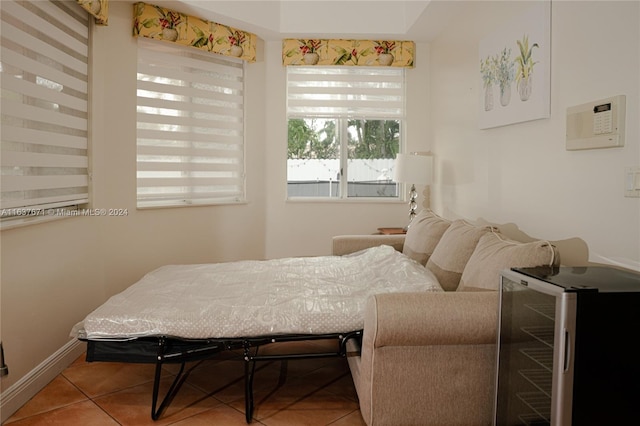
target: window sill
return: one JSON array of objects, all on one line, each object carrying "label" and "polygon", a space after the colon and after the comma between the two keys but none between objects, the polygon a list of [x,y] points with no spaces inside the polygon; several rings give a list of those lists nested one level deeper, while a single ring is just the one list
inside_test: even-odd
[{"label": "window sill", "polygon": [[140,205],[136,206],[136,210],[148,210],[165,209],[180,208],[203,207],[228,206],[239,205],[244,205],[249,204],[249,201],[245,199],[241,200],[233,201],[225,201],[204,203],[178,204],[158,204]]},{"label": "window sill", "polygon": [[52,222],[69,218],[75,216],[67,215],[36,215],[38,216],[33,216],[21,218],[11,218],[3,219],[0,223],[0,231],[22,228],[24,227],[41,224]]},{"label": "window sill", "polygon": [[387,198],[375,199],[377,198],[345,198],[313,197],[293,197],[285,199],[287,203],[320,203],[351,204],[406,204],[405,200],[394,198],[393,199]]}]

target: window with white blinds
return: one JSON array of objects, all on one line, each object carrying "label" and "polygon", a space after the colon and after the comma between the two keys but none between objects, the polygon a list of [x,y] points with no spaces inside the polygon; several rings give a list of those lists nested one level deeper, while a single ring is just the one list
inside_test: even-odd
[{"label": "window with white blinds", "polygon": [[310,67],[292,66],[287,68],[287,110],[289,118],[306,118],[313,117],[324,118],[335,117],[351,118],[404,119],[405,89],[405,74],[403,68],[355,67]]},{"label": "window with white blinds", "polygon": [[244,66],[242,61],[139,37],[138,44],[137,104],[137,207],[181,206],[240,202],[244,200]]},{"label": "window with white blinds", "polygon": [[46,209],[83,205],[88,202],[88,87],[89,21],[88,14],[73,1],[17,1],[1,0],[0,4],[1,26],[1,46],[0,65],[2,90],[1,127],[1,202],[3,218],[38,215]]},{"label": "window with white blinds", "polygon": [[405,71],[401,68],[379,67],[313,67],[291,66],[287,68],[287,112],[288,124],[287,191],[289,198],[318,198],[341,199],[355,198],[398,199],[398,185],[391,179],[395,156],[401,151],[405,113]]}]

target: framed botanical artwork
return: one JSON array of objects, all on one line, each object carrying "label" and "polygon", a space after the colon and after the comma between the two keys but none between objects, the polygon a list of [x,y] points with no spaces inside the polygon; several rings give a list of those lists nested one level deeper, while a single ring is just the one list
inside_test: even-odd
[{"label": "framed botanical artwork", "polygon": [[550,117],[550,63],[551,41],[551,5],[549,0],[537,2],[522,14],[498,25],[490,34],[479,42],[479,69],[478,78],[480,90],[479,101],[479,128],[484,129]]}]

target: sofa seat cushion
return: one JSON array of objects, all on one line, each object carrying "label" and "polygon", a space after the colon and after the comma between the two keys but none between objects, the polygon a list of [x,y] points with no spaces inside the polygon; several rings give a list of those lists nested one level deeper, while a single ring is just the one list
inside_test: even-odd
[{"label": "sofa seat cushion", "polygon": [[500,271],[513,267],[528,267],[549,266],[555,264],[559,258],[556,248],[546,241],[535,241],[527,243],[522,243],[506,239],[496,233],[489,233],[481,237],[474,251],[468,261],[462,275],[458,291],[499,290]]},{"label": "sofa seat cushion", "polygon": [[480,238],[484,235],[491,232],[491,227],[481,227],[470,224],[462,220],[454,220],[442,236],[433,253],[427,262],[426,266],[435,275],[443,289],[447,291],[455,291],[459,284],[463,271],[477,244]]},{"label": "sofa seat cushion", "polygon": [[445,231],[449,228],[451,222],[437,215],[429,209],[425,209],[415,216],[410,225],[406,234],[402,252],[407,256],[425,266]]}]

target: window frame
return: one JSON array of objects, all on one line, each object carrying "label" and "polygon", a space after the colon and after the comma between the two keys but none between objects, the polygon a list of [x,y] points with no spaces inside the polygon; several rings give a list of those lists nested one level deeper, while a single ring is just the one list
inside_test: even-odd
[{"label": "window frame", "polygon": [[[287,67],[287,99],[286,118],[287,130],[290,119],[308,119],[321,118],[335,121],[338,128],[339,158],[339,197],[331,196],[289,196],[289,175],[288,171],[289,159],[287,154],[286,193],[286,201],[291,202],[328,202],[391,203],[404,202],[404,184],[391,180],[395,185],[396,196],[349,196],[349,180],[348,164],[351,159],[348,156],[349,149],[348,130],[348,120],[393,120],[399,122],[399,129],[398,154],[406,151],[406,127],[407,77],[406,72],[403,68],[401,77],[402,85],[402,110],[399,116],[372,115],[353,113],[339,115],[323,114],[311,114],[306,116],[299,112],[291,112],[289,103],[290,99],[289,69],[293,67]],[[335,67],[328,67],[315,66],[311,67],[295,67],[308,69],[309,71]],[[376,69],[389,70],[385,67],[367,67],[369,72]]]},{"label": "window frame", "polygon": [[[3,151],[9,155],[9,160],[5,157],[2,168],[24,169],[15,176],[31,177],[22,181],[14,179],[15,192],[23,192],[23,198],[6,199],[2,204],[1,230],[37,223],[48,220],[82,215],[91,202],[91,140],[91,78],[93,20],[74,0],[63,2],[44,2],[20,4],[16,2],[2,2],[3,17],[8,21],[15,20],[19,27],[7,23],[3,23],[3,36],[12,39],[14,59],[7,59],[4,66],[23,72],[14,80],[8,75],[3,86],[3,104],[13,96],[27,115],[15,111],[7,112],[7,122],[3,121]],[[44,187],[35,180],[55,176],[60,183]],[[25,34],[19,42],[6,31],[12,31],[12,27]],[[23,127],[12,125],[12,120],[32,122]],[[37,34],[49,34],[45,26],[51,27],[51,42]],[[29,110],[39,107],[43,115],[34,114]],[[17,129],[7,138],[7,129],[12,127]],[[24,77],[25,72],[33,75],[34,80]],[[65,194],[64,188],[77,191]],[[51,121],[57,113],[61,120]],[[27,191],[38,191],[32,195]]]},{"label": "window frame", "polygon": [[[180,105],[197,105],[192,109],[179,109],[178,112],[188,114],[171,116],[176,121],[172,125],[169,120],[155,124],[167,126],[177,126],[188,128],[210,129],[210,133],[185,131],[184,138],[172,140],[166,138],[166,142],[183,142],[185,146],[177,148],[184,158],[192,158],[184,163],[177,161],[166,161],[167,169],[159,169],[154,173],[180,173],[178,180],[200,181],[201,185],[195,184],[181,186],[188,189],[182,194],[175,193],[173,197],[162,197],[152,198],[141,196],[140,189],[150,187],[139,184],[146,179],[173,179],[173,177],[149,177],[143,173],[154,171],[145,167],[148,161],[141,161],[141,152],[158,150],[155,155],[171,157],[158,145],[143,145],[140,140],[145,138],[145,130],[153,132],[153,128],[141,129],[147,122],[140,122],[140,115],[150,115],[140,111],[147,107],[140,104],[140,77],[136,79],[137,94],[136,99],[137,116],[136,155],[136,209],[146,209],[241,204],[246,202],[246,63],[241,60],[199,51],[183,46],[178,46],[144,38],[138,38],[138,64],[137,75],[140,76],[140,50],[142,45],[146,51],[142,55],[153,55],[152,50],[164,55],[174,55],[178,59],[183,58],[203,64],[207,63],[212,67],[203,71],[204,78],[211,81],[216,67],[238,70],[240,77],[238,95],[229,87],[222,87],[225,80],[224,70],[220,71],[221,78],[215,81],[222,92],[197,89],[198,97],[191,96],[188,101],[180,100]],[[233,181],[234,194],[217,196],[212,191],[210,197],[199,197],[198,189],[203,187],[202,182],[225,181]],[[240,97],[241,108],[224,108],[220,106],[193,102],[194,98],[204,102],[212,101],[206,96],[215,96],[220,93],[234,97]],[[241,136],[223,135],[227,124],[216,110],[231,110],[237,114],[238,121],[228,125]],[[169,87],[187,88],[194,89],[199,76],[195,73],[182,72],[183,77],[187,75],[197,77],[187,81],[186,85],[168,84]],[[237,148],[234,163],[232,156],[223,156],[213,155],[216,150],[222,152],[231,151],[230,146]],[[182,119],[200,121],[201,127],[179,123]],[[201,161],[194,161],[199,155],[188,155],[189,150],[199,152]],[[234,177],[214,176],[226,172],[235,173]],[[216,190],[225,185],[212,183],[210,187]],[[157,91],[159,95],[175,96],[168,91],[163,92]],[[217,118],[201,118],[195,117],[203,114]],[[214,122],[224,123],[219,127],[213,127]],[[221,93],[227,90],[231,91],[235,94]],[[236,138],[239,142],[226,141]],[[181,171],[179,164],[186,165]],[[171,170],[170,163],[177,167]],[[166,78],[157,74],[156,78]],[[214,135],[215,130],[222,133]],[[203,111],[197,111],[199,105]],[[182,198],[178,195],[190,195]],[[147,97],[152,100],[160,98]],[[176,152],[175,157],[181,156]],[[220,161],[231,161],[226,163]]]}]

